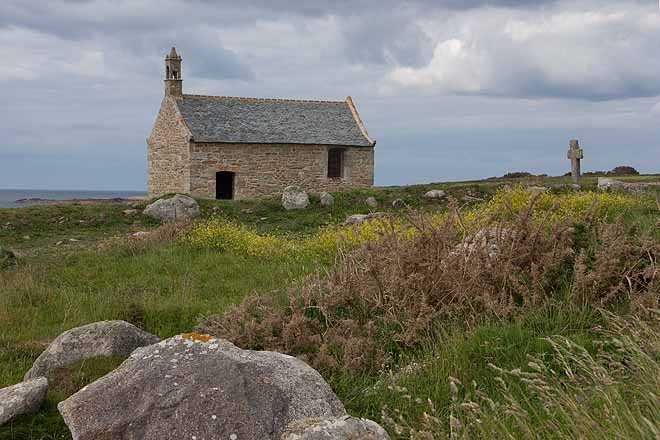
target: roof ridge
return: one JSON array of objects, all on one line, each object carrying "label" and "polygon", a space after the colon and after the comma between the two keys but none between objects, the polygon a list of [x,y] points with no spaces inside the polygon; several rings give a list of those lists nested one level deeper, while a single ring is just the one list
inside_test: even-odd
[{"label": "roof ridge", "polygon": [[322,100],[293,99],[281,98],[268,98],[246,97],[235,96],[213,95],[183,94],[183,97],[197,99],[201,98],[206,99],[236,99],[246,101],[253,101],[276,102],[288,102],[311,103],[321,103],[342,104],[346,104],[346,101]]}]

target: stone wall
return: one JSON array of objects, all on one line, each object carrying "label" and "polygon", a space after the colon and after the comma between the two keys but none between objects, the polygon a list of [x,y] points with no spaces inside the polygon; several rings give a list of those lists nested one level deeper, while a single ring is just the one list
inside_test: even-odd
[{"label": "stone wall", "polygon": [[327,178],[328,150],[337,146],[281,144],[249,144],[199,143],[191,142],[190,194],[197,197],[215,198],[215,173],[219,171],[230,171],[235,173],[234,188],[234,199],[241,199],[280,194],[286,186],[297,185],[310,192],[331,191],[338,191],[354,187],[368,187],[373,185],[374,159],[374,147],[342,147],[344,151],[343,173],[342,178]]},{"label": "stone wall", "polygon": [[148,147],[147,161],[148,165],[148,179],[147,184],[149,197],[153,197],[168,193],[190,193],[190,152],[189,143],[190,133],[176,107],[174,98],[166,98],[162,101],[159,113],[151,133],[147,141]]}]

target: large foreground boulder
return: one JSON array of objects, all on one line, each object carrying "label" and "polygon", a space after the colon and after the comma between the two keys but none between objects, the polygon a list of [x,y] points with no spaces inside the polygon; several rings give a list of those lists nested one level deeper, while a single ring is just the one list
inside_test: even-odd
[{"label": "large foreground boulder", "polygon": [[313,369],[298,359],[274,352],[242,350],[227,341],[213,338],[207,335],[188,334],[174,337],[151,346],[138,349],[116,370],[84,388],[58,405],[59,409],[75,440],[89,440],[238,439],[279,440],[291,422],[308,418],[345,416],[344,407],[321,376]]},{"label": "large foreground boulder", "polygon": [[282,436],[282,440],[389,440],[389,436],[383,428],[373,421],[349,416],[342,417],[315,419],[307,419],[295,422],[290,425],[286,433]]},{"label": "large foreground boulder", "polygon": [[101,356],[118,356],[127,357],[137,348],[153,344],[159,341],[158,337],[144,331],[125,321],[101,321],[69,330],[58,336],[37,359],[30,370],[25,375],[25,380],[33,379],[42,376],[48,376],[58,369],[85,359]]},{"label": "large foreground boulder", "polygon": [[300,209],[304,209],[308,207],[309,203],[309,198],[307,193],[298,186],[287,186],[284,190],[281,201],[283,207],[287,210]]},{"label": "large foreground boulder", "polygon": [[185,195],[178,194],[168,199],[160,199],[146,207],[143,214],[153,218],[162,222],[182,222],[189,221],[200,216],[200,209],[198,203],[192,198]]},{"label": "large foreground boulder", "polygon": [[24,382],[5,388],[0,389],[0,426],[18,416],[31,414],[37,411],[41,405],[45,397],[48,387],[48,382],[46,378],[41,377],[36,379]]}]

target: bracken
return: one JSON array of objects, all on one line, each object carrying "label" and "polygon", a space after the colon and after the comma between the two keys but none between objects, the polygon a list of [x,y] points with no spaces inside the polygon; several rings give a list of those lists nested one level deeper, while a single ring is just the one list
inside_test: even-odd
[{"label": "bracken", "polygon": [[625,302],[655,304],[660,286],[660,245],[637,234],[629,234],[623,222],[605,223],[596,204],[580,216],[558,217],[555,210],[537,206],[538,199],[531,197],[525,207],[501,198],[503,207],[498,212],[494,201],[468,221],[455,210],[448,215],[410,218],[410,227],[395,226],[382,228],[377,239],[365,241],[354,250],[340,251],[335,265],[329,273],[312,275],[298,288],[290,290],[288,305],[283,308],[270,297],[251,297],[225,314],[208,317],[197,327],[200,331],[228,339],[242,347],[274,350],[302,357],[316,368],[329,373],[341,370],[356,372],[373,372],[392,362],[400,351],[421,345],[438,322],[450,320],[471,321],[510,317],[551,301],[572,301],[603,306]]}]

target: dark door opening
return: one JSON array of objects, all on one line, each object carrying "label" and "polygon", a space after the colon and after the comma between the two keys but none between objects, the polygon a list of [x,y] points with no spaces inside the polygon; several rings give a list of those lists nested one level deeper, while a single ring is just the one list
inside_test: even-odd
[{"label": "dark door opening", "polygon": [[226,171],[216,172],[216,199],[223,199],[228,200],[233,199],[234,187],[234,177],[235,173]]}]

